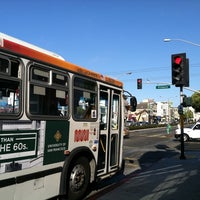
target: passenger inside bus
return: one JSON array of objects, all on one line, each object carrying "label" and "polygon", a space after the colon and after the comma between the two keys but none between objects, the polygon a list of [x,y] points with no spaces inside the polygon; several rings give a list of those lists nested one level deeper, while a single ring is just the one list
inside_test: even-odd
[{"label": "passenger inside bus", "polygon": [[50,107],[49,112],[50,115],[65,116],[69,115],[68,114],[68,95],[67,92],[65,98],[57,98],[51,99]]},{"label": "passenger inside bus", "polygon": [[78,104],[76,107],[76,111],[75,114],[76,118],[83,119],[89,119],[96,118],[96,112],[94,102],[90,98],[88,99],[87,97],[87,99],[83,97],[80,97]]}]

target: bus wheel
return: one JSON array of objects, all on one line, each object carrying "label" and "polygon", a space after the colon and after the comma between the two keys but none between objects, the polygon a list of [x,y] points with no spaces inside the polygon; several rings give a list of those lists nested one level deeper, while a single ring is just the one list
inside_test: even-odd
[{"label": "bus wheel", "polygon": [[80,158],[74,160],[70,166],[68,177],[68,199],[71,200],[75,200],[82,199],[86,193],[89,185],[90,179],[90,168],[88,159],[84,157],[80,157]]}]

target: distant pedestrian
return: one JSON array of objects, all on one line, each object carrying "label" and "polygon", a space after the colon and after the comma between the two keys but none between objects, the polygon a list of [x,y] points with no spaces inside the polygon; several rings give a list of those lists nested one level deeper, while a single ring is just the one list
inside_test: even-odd
[{"label": "distant pedestrian", "polygon": [[171,125],[169,124],[167,124],[167,133],[168,135],[171,131]]}]

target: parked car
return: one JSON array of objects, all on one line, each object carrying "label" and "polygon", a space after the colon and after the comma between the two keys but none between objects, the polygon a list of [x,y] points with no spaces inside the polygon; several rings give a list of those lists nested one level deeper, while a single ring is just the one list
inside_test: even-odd
[{"label": "parked car", "polygon": [[[194,139],[200,139],[200,122],[198,122],[195,124],[190,128],[184,128],[183,131],[184,141],[188,141]],[[179,128],[175,130],[175,135],[174,135],[176,139],[180,139],[181,137],[181,129]]]},{"label": "parked car", "polygon": [[140,126],[146,125],[150,124],[149,123],[145,121],[141,121],[139,122],[138,122]]},{"label": "parked car", "polygon": [[125,122],[125,126],[129,127],[130,126],[134,125],[135,122],[130,120],[128,120]]}]

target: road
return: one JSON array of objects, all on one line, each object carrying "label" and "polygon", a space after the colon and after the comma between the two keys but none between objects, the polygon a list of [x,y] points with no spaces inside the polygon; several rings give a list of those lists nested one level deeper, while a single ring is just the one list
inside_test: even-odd
[{"label": "road", "polygon": [[[131,131],[129,138],[124,139],[124,149],[125,169],[123,175],[113,178],[107,182],[101,184],[102,189],[98,190],[98,192],[92,192],[94,194],[85,199],[90,200],[99,199],[104,192],[108,192],[112,188],[118,187],[118,183],[123,181],[123,180],[149,168],[155,164],[158,161],[163,158],[176,156],[179,157],[180,155],[180,141],[174,139],[173,134],[173,130],[177,127],[174,127],[171,133],[167,135],[166,128],[147,129],[143,130]],[[200,150],[200,141],[192,141],[184,144],[185,148],[185,151],[195,151]],[[187,159],[187,154],[186,157]]]},{"label": "road", "polygon": [[123,174],[118,175],[99,184],[97,190],[99,192],[94,191],[84,200],[91,200],[98,199],[101,195],[103,193],[102,190],[109,190],[109,187],[115,187],[115,184],[122,180],[126,178],[133,173],[139,170],[143,170],[148,167],[150,167],[153,163],[166,156],[174,155],[175,151],[173,150],[175,146],[179,145],[180,143],[174,140],[172,134],[167,135],[166,128],[157,128],[153,129],[147,129],[130,131],[129,137],[124,139],[123,152],[123,156],[125,160],[125,168]]},{"label": "road", "polygon": [[[148,129],[132,131],[130,133],[129,138],[125,138],[124,143],[124,158],[126,162],[124,174],[127,175],[136,170],[135,168],[139,169],[143,169],[146,167],[148,167],[153,164],[153,163],[166,156],[172,156],[177,153],[178,148],[179,149],[180,145],[179,141],[174,140],[173,134],[167,134],[166,129],[165,127],[162,128]],[[172,132],[174,129],[173,127]]]}]

